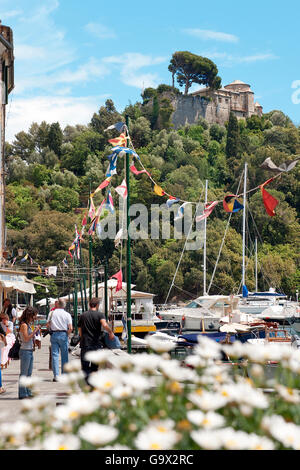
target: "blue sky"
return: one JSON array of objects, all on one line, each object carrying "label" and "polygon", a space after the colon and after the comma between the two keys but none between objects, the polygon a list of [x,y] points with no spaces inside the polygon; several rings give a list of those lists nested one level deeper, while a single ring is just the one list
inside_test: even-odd
[{"label": "blue sky", "polygon": [[7,110],[6,140],[12,141],[15,134],[22,130],[27,131],[33,121],[61,122],[62,127],[68,124],[87,124],[107,98],[111,98],[120,112],[126,105],[138,101],[143,87],[156,86],[161,83],[171,84],[171,75],[167,70],[173,51],[186,50],[208,57],[216,63],[224,86],[237,78],[250,84],[265,112],[275,109],[280,109],[291,117],[296,124],[300,124],[300,109],[299,30],[300,4],[295,0],[287,0],[283,3],[266,0],[246,2],[232,0],[211,2],[166,0],[139,1],[59,0],[0,0],[0,16],[2,23],[11,27],[14,33],[15,57],[15,90],[11,93]]}]

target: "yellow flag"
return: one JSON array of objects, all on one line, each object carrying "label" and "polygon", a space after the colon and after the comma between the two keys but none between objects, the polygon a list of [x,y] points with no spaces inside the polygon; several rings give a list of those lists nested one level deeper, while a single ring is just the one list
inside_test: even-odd
[{"label": "yellow flag", "polygon": [[156,184],[155,183],[154,190],[154,191],[157,195],[162,196],[165,194],[165,193],[161,187]]}]

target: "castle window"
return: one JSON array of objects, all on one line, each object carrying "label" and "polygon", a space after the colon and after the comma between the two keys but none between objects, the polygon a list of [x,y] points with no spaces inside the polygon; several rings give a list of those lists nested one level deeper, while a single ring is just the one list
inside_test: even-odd
[{"label": "castle window", "polygon": [[222,102],[222,98],[219,97],[219,102]]}]

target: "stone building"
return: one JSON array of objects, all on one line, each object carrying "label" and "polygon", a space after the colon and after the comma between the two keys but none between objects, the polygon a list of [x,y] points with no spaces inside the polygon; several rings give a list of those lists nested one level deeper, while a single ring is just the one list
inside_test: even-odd
[{"label": "stone building", "polygon": [[4,164],[5,160],[4,156],[5,142],[5,126],[6,106],[8,102],[8,96],[14,87],[14,65],[13,42],[13,34],[11,28],[2,25],[0,19],[0,267],[4,265],[6,249],[5,244],[5,173]]},{"label": "stone building", "polygon": [[230,112],[234,113],[238,119],[244,119],[253,115],[261,116],[263,111],[262,107],[258,102],[254,102],[254,94],[249,85],[239,80],[237,80],[217,90],[212,90],[208,88],[201,89],[188,95],[179,95],[171,101],[174,111],[172,117],[172,121],[175,128],[188,124],[193,124],[201,117],[205,118],[208,122],[223,125],[228,121]]}]

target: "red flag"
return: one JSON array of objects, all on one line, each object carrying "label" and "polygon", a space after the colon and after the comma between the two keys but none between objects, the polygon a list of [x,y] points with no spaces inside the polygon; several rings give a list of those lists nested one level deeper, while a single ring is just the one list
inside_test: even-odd
[{"label": "red flag", "polygon": [[125,133],[121,133],[119,137],[112,139],[108,140],[108,142],[112,144],[114,146],[122,146],[126,147],[127,145],[127,139]]},{"label": "red flag", "polygon": [[268,180],[260,186],[262,194],[263,201],[266,211],[267,212],[269,216],[275,216],[275,209],[279,202],[276,198],[273,197],[270,193],[266,191],[264,187],[271,182],[275,178],[271,178]]},{"label": "red flag", "polygon": [[199,221],[203,220],[209,216],[215,207],[218,203],[220,201],[214,201],[214,202],[206,204],[203,213],[199,216],[196,217],[196,222],[201,222]]},{"label": "red flag", "polygon": [[143,174],[141,173],[145,173],[149,176],[150,176],[149,172],[146,170],[145,169],[143,170],[138,171],[134,165],[131,165],[130,168],[131,172],[136,175]]},{"label": "red flag", "polygon": [[116,292],[117,292],[122,289],[122,270],[120,270],[120,271],[112,276],[110,277],[112,278],[116,278],[117,280]]},{"label": "red flag", "polygon": [[92,197],[99,191],[104,188],[108,186],[111,180],[110,176],[109,178],[106,178],[96,189],[91,196]]}]

